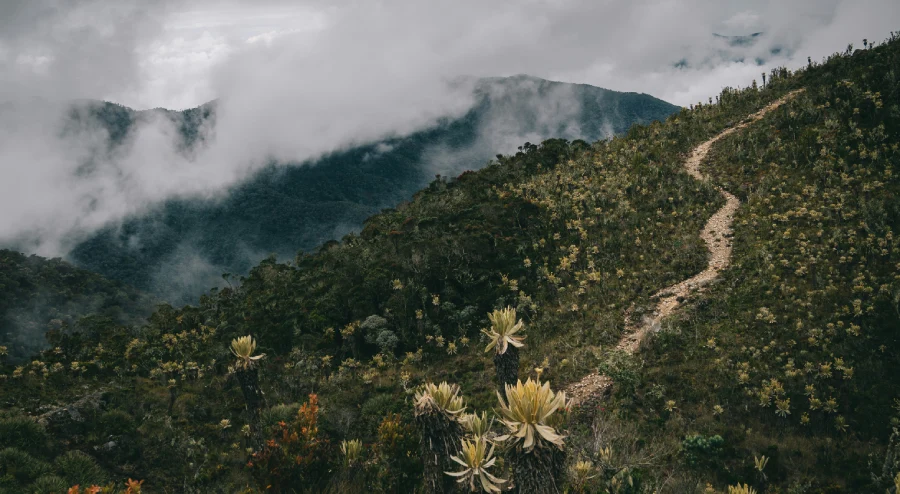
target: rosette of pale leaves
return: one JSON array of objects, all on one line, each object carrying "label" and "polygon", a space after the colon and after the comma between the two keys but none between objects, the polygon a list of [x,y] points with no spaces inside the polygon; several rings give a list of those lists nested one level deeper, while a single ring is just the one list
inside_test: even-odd
[{"label": "rosette of pale leaves", "polygon": [[344,440],[341,444],[340,450],[343,457],[345,466],[349,467],[352,466],[358,462],[362,455],[363,449],[363,443],[358,439],[353,439],[349,441]]},{"label": "rosette of pale leaves", "polygon": [[[457,483],[468,483],[470,492],[476,491],[479,485],[483,491],[488,493],[501,492],[500,486],[507,481],[499,478],[486,471],[496,462],[493,444],[488,450],[488,441],[483,437],[476,437],[473,441],[462,439],[462,447],[458,456],[451,456],[452,460],[465,468],[458,472],[444,472],[448,475],[458,478]],[[477,479],[479,484],[475,484]]]},{"label": "rosette of pale leaves", "polygon": [[456,384],[449,384],[446,382],[441,382],[440,384],[426,383],[423,389],[416,392],[414,405],[415,415],[430,414],[436,412],[440,412],[454,418],[465,411],[465,406],[463,398],[459,395],[460,387]]},{"label": "rosette of pale leaves", "polygon": [[487,437],[490,432],[493,422],[493,418],[489,419],[484,411],[481,415],[473,414],[468,414],[462,417],[460,421],[469,433],[474,437]]},{"label": "rosette of pale leaves", "polygon": [[530,379],[524,384],[519,380],[515,386],[506,385],[506,403],[499,393],[501,422],[509,429],[509,434],[496,438],[500,441],[511,439],[520,444],[523,450],[527,452],[536,446],[546,442],[563,449],[563,437],[557,433],[551,424],[556,411],[565,406],[565,392],[554,393],[546,381],[543,385]]},{"label": "rosette of pale leaves", "polygon": [[264,358],[266,354],[252,355],[256,348],[256,343],[252,336],[248,335],[231,340],[231,351],[238,359],[236,366],[239,369],[249,369],[253,367],[256,362]]},{"label": "rosette of pale leaves", "polygon": [[586,487],[589,481],[597,477],[598,473],[592,463],[588,461],[580,460],[570,467],[570,476],[573,486],[577,488],[578,492],[582,492]]},{"label": "rosette of pale leaves", "polygon": [[728,486],[728,494],[757,494],[756,490],[747,484],[738,484],[735,486]]},{"label": "rosette of pale leaves", "polygon": [[516,310],[510,307],[500,310],[495,310],[488,315],[491,325],[490,330],[483,330],[481,331],[491,339],[485,350],[487,352],[494,348],[497,354],[505,354],[509,345],[519,348],[523,347],[525,336],[515,334],[523,330],[524,324],[522,320],[517,320]]}]

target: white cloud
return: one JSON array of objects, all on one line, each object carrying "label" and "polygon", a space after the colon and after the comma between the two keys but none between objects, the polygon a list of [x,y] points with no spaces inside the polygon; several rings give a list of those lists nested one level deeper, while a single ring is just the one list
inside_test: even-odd
[{"label": "white cloud", "polygon": [[[727,86],[746,85],[772,64],[803,65],[808,55],[818,59],[864,37],[877,41],[900,24],[900,6],[896,0],[802,0],[786,1],[637,0],[625,3],[606,0],[449,1],[381,0],[282,2],[209,2],[75,0],[62,5],[52,0],[9,0],[0,5],[0,211],[0,244],[26,234],[43,242],[32,247],[44,254],[61,254],[73,237],[172,196],[219,193],[271,158],[299,161],[356,143],[409,132],[466,110],[473,101],[458,76],[503,76],[521,73],[619,90],[646,92],[681,105],[705,100]],[[141,108],[157,107],[186,108],[220,97],[220,109],[209,146],[187,158],[174,150],[172,125],[163,120],[144,123],[122,153],[108,154],[103,133],[90,127],[63,135],[58,128],[62,109],[58,102],[87,97],[109,99]],[[736,35],[765,32],[752,46],[732,47],[711,33]],[[485,142],[507,147],[509,136],[496,131]],[[757,67],[757,56],[768,61]]]},{"label": "white cloud", "polygon": [[723,25],[730,30],[730,33],[721,33],[724,34],[736,34],[741,35],[752,34],[762,28],[760,15],[752,11],[743,11],[735,14],[723,22]]}]

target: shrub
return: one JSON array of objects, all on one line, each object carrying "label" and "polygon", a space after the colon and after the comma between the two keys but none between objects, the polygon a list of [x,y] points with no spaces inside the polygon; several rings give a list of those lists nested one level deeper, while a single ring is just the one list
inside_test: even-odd
[{"label": "shrub", "polygon": [[616,350],[610,353],[610,355],[598,365],[598,370],[601,374],[609,376],[615,383],[617,392],[620,396],[628,396],[633,394],[641,379],[641,371],[642,363],[636,358],[630,355],[625,352]]},{"label": "shrub", "polygon": [[421,458],[416,453],[419,443],[419,438],[413,425],[403,422],[399,414],[391,414],[384,417],[377,429],[377,439],[373,446],[376,477],[386,492],[411,492],[415,489],[414,485],[422,473],[422,467]]},{"label": "shrub", "polygon": [[102,415],[99,420],[99,430],[104,439],[110,436],[116,436],[132,434],[136,430],[136,426],[133,417],[125,411],[119,409],[115,409],[107,412]]},{"label": "shrub", "polygon": [[720,458],[724,444],[724,439],[718,435],[708,437],[699,434],[686,437],[682,442],[681,450],[686,462],[689,466],[695,467],[713,464]]},{"label": "shrub", "polygon": [[57,494],[66,493],[70,487],[64,479],[58,476],[51,474],[40,476],[30,487],[30,491],[35,494]]},{"label": "shrub", "polygon": [[0,443],[5,447],[12,447],[33,454],[39,454],[45,451],[48,437],[44,428],[31,418],[23,416],[14,416],[12,417],[0,419]]},{"label": "shrub", "polygon": [[0,477],[9,477],[23,484],[26,484],[49,471],[49,465],[45,462],[35,458],[25,452],[15,448],[6,448],[0,451]]},{"label": "shrub", "polygon": [[319,417],[318,396],[311,393],[308,401],[300,406],[292,423],[282,422],[278,423],[262,450],[252,454],[251,458],[247,465],[263,487],[272,489],[276,492],[290,491],[294,486],[305,486],[311,489],[327,474],[327,440],[320,437],[318,425]]},{"label": "shrub", "polygon": [[62,455],[55,460],[55,467],[58,474],[70,485],[101,485],[107,482],[109,478],[105,471],[100,467],[92,457],[78,450],[73,450]]},{"label": "shrub", "polygon": [[281,422],[290,423],[295,417],[300,407],[296,402],[291,404],[278,404],[261,411],[260,420],[261,429],[267,433],[275,428],[275,426]]},{"label": "shrub", "polygon": [[379,332],[375,341],[381,352],[386,354],[391,355],[396,347],[399,343],[399,339],[396,334],[392,331],[384,329]]},{"label": "shrub", "polygon": [[453,482],[442,473],[451,467],[450,457],[456,453],[463,435],[463,428],[459,421],[465,411],[464,399],[459,393],[459,385],[443,382],[439,384],[426,383],[423,389],[416,392],[414,403],[414,414],[421,436],[421,455],[424,465],[425,492],[443,492],[453,489]]}]

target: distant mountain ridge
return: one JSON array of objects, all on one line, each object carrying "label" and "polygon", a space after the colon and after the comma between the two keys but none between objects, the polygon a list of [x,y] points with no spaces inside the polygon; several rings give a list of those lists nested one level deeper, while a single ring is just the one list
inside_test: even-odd
[{"label": "distant mountain ridge", "polygon": [[[481,79],[475,82],[476,105],[464,116],[409,135],[342,150],[303,164],[272,163],[245,182],[235,185],[222,200],[182,199],[166,201],[144,215],[128,218],[122,224],[109,226],[76,246],[68,256],[75,264],[178,302],[187,302],[214,285],[221,284],[222,272],[243,273],[272,252],[289,260],[299,251],[306,251],[358,229],[366,218],[384,208],[397,206],[438,175],[454,176],[468,169],[479,169],[498,153],[515,152],[517,146],[553,137],[591,141],[625,132],[631,125],[664,119],[680,108],[648,95],[618,92],[595,87],[549,81],[525,75]],[[94,118],[108,128],[113,140],[122,139],[136,121],[149,112],[161,112],[175,120],[187,146],[201,135],[198,129],[216,117],[215,102],[178,113],[162,109],[139,111],[104,102],[78,118]]]}]

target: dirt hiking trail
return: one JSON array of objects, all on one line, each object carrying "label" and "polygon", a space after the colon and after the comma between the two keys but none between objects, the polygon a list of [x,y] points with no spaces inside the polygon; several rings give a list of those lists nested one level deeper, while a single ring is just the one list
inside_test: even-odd
[{"label": "dirt hiking trail", "polygon": [[[658,291],[650,299],[658,301],[652,313],[640,321],[634,321],[632,317],[633,305],[625,312],[625,330],[615,349],[631,354],[636,352],[647,335],[659,329],[661,321],[675,310],[683,299],[718,277],[719,273],[730,265],[732,249],[731,238],[733,217],[740,203],[735,196],[721,188],[716,187],[726,200],[726,204],[715,213],[704,226],[700,235],[710,253],[707,269],[692,277]],[[750,116],[741,123],[727,129],[696,147],[684,164],[687,173],[698,180],[707,181],[707,177],[700,172],[700,167],[712,146],[719,140],[761,119],[770,111],[780,106],[800,92],[800,89],[787,94]],[[584,406],[600,400],[611,390],[612,380],[607,376],[594,372],[567,386],[566,393],[570,398],[570,404]]]}]

